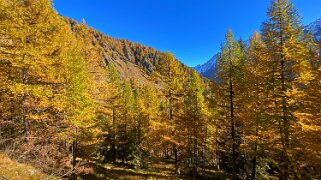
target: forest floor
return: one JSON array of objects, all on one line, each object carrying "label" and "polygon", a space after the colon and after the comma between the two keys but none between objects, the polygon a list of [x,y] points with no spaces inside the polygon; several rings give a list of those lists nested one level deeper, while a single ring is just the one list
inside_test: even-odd
[{"label": "forest floor", "polygon": [[[125,167],[121,165],[107,164],[95,164],[95,175],[86,175],[80,179],[96,180],[94,179],[101,180],[105,179],[112,180],[155,180],[153,179],[162,180],[172,180],[189,179],[193,179],[187,175],[183,175],[179,176],[175,174],[175,167],[173,163],[169,161],[159,161],[151,164],[149,168],[144,170],[138,169],[133,169],[129,167]],[[229,178],[224,173],[215,171],[208,170],[204,173],[205,175],[199,179],[212,179],[223,180]]]},{"label": "forest floor", "polygon": [[144,170],[138,169],[132,169],[132,168],[119,165],[107,164],[95,164],[95,175],[88,175],[82,178],[85,179],[97,179],[124,180],[130,180],[151,179],[171,179],[175,180],[178,179],[182,179],[177,177],[176,177],[173,171],[173,167],[172,164],[168,164],[161,162],[160,163],[154,164],[149,168]]},{"label": "forest floor", "polygon": [[[187,175],[176,176],[174,170],[175,168],[173,163],[170,161],[163,161],[154,161],[148,169],[140,170],[142,169],[133,169],[129,167],[123,166],[121,164],[117,165],[111,164],[101,164],[97,162],[93,164],[95,174],[80,176],[76,179],[93,180],[105,180],[103,179],[112,180],[151,180],[155,179],[160,180],[172,180],[189,179],[193,179]],[[43,173],[30,165],[17,162],[16,160],[11,159],[6,155],[0,152],[0,180],[39,180],[37,179],[46,180],[52,180],[61,179],[58,177],[50,176]],[[226,175],[220,172],[207,170],[204,176],[199,179],[215,179],[219,180],[228,179]]]},{"label": "forest floor", "polygon": [[11,159],[6,155],[2,153],[0,153],[0,180],[22,180],[20,179],[27,180],[36,180],[40,179],[45,180],[52,180],[59,179],[59,178],[52,176],[47,175],[41,172],[30,165],[20,163],[16,161]]}]

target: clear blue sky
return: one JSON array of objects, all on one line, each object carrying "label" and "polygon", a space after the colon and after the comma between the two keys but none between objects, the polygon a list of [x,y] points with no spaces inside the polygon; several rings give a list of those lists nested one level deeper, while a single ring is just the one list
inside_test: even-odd
[{"label": "clear blue sky", "polygon": [[[221,43],[227,30],[231,27],[237,39],[239,38],[247,39],[255,30],[259,30],[262,22],[266,19],[266,11],[271,0],[54,0],[54,7],[61,15],[70,17],[80,22],[83,17],[88,25],[112,37],[127,39],[131,41],[138,42],[144,45],[150,46],[162,51],[170,51],[180,60],[188,66],[193,66],[204,63],[219,51]],[[321,17],[321,0],[293,0],[296,7],[303,18],[304,24],[307,24]]]}]

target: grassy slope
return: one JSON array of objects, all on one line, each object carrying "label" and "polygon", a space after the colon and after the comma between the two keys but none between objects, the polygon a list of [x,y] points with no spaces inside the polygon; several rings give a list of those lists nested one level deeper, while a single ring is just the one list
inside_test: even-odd
[{"label": "grassy slope", "polygon": [[9,158],[9,157],[2,153],[0,153],[0,180],[18,180],[22,179],[27,180],[35,180],[40,179],[45,180],[60,179],[55,177],[49,176],[43,173],[31,166],[17,162]]}]

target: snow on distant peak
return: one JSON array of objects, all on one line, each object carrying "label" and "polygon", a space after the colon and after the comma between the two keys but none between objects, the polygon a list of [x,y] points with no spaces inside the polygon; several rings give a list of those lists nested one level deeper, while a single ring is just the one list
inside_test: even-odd
[{"label": "snow on distant peak", "polygon": [[210,69],[214,67],[217,60],[217,58],[215,54],[211,59],[204,64],[200,65],[198,65],[195,67],[194,68],[197,72],[201,73],[201,74],[206,72],[210,70]]},{"label": "snow on distant peak", "polygon": [[316,41],[321,42],[321,18],[319,19],[318,19],[315,21],[311,23],[307,26],[304,28],[304,32],[311,32],[311,34],[312,34]]},{"label": "snow on distant peak", "polygon": [[[218,55],[219,54],[216,54],[208,61],[204,64],[200,65],[197,65],[194,69],[206,77],[210,78],[214,76],[214,72],[216,69],[216,63]],[[316,41],[321,43],[321,18],[320,18],[306,26],[305,25],[304,32],[305,33],[311,32],[311,33]],[[246,44],[248,44],[248,41],[245,41]]]}]

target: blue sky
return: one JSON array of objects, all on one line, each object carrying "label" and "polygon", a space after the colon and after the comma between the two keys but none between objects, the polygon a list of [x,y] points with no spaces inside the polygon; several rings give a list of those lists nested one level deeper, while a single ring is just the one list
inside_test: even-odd
[{"label": "blue sky", "polygon": [[[112,37],[126,39],[153,47],[158,50],[172,52],[181,61],[189,66],[193,66],[204,63],[219,51],[221,42],[224,40],[224,35],[230,27],[233,31],[236,38],[240,38],[247,39],[255,30],[259,30],[262,22],[266,19],[266,12],[271,0],[54,0],[54,7],[61,15],[70,17],[80,22],[84,18],[88,25]],[[321,17],[321,0],[292,0],[301,15],[304,24],[307,24]]]}]

